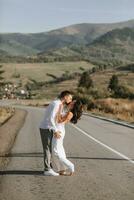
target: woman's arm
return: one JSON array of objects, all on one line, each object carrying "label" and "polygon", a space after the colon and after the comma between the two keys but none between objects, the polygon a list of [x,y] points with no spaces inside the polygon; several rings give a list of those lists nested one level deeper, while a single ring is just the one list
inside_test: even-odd
[{"label": "woman's arm", "polygon": [[72,119],[73,115],[73,113],[72,112],[68,112],[65,116],[62,117],[61,115],[58,119],[58,123],[63,123],[61,122],[67,123]]},{"label": "woman's arm", "polygon": [[73,117],[73,113],[69,111],[67,114],[65,120],[64,118],[64,123],[66,123],[70,122],[70,121]]},{"label": "woman's arm", "polygon": [[62,122],[67,123],[72,119],[73,116],[73,113],[71,112],[67,112],[67,114],[63,116],[61,114],[63,109],[63,105],[62,103],[59,107],[58,111],[56,115],[56,121],[59,123],[64,123]]}]

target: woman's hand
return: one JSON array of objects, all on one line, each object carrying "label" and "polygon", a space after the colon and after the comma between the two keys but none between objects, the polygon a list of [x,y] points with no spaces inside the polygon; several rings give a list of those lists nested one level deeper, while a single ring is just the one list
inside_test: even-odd
[{"label": "woman's hand", "polygon": [[59,131],[54,133],[54,138],[59,139],[61,136],[61,132]]}]

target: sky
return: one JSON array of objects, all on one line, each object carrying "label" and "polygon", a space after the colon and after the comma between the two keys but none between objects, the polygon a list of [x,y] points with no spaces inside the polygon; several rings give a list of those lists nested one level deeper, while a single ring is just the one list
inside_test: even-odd
[{"label": "sky", "polygon": [[134,0],[0,0],[0,32],[9,33],[15,32],[26,33],[31,33],[44,32],[52,30],[74,24],[85,23],[109,23],[125,21],[132,19],[134,19]]}]

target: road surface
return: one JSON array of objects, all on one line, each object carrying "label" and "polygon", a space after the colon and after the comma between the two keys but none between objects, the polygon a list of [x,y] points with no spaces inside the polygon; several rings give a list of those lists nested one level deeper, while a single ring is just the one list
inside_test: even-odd
[{"label": "road surface", "polygon": [[28,112],[28,114],[24,125],[17,136],[15,143],[10,156],[10,162],[7,168],[4,172],[0,172],[0,200],[59,200],[57,199],[64,200],[134,200],[134,130],[123,126],[86,116],[82,116],[82,119],[75,127],[70,124],[66,126],[66,135],[64,141],[67,156],[75,165],[75,175],[70,177],[69,176],[49,177],[43,176],[43,157],[41,141],[38,126],[43,117],[44,110],[40,108],[24,107]]}]

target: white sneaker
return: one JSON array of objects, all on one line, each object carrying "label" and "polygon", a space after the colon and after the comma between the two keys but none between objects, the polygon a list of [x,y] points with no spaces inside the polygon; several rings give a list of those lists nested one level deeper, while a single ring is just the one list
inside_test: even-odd
[{"label": "white sneaker", "polygon": [[55,170],[51,169],[47,171],[44,171],[44,175],[47,176],[60,176],[58,175],[60,174],[53,171]]}]

